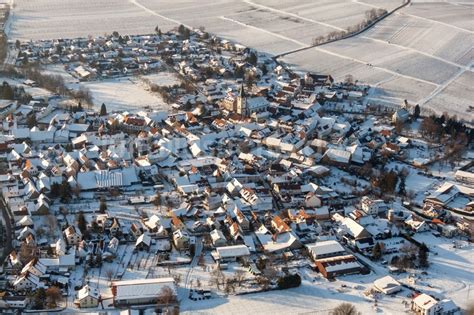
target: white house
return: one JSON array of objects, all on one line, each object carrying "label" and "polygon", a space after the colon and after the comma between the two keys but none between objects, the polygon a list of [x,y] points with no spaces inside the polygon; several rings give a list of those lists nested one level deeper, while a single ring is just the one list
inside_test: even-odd
[{"label": "white house", "polygon": [[338,242],[334,240],[328,240],[306,245],[309,252],[314,260],[325,258],[338,256],[345,255],[346,251],[342,245]]},{"label": "white house", "polygon": [[223,235],[222,231],[218,230],[219,229],[215,229],[210,232],[211,239],[214,246],[219,247],[225,246],[227,242],[224,235]]},{"label": "white house", "polygon": [[402,290],[401,284],[392,277],[390,276],[385,276],[385,277],[378,279],[374,281],[374,287],[379,291],[385,294],[390,295],[388,294],[393,294]]},{"label": "white house", "polygon": [[93,288],[86,284],[83,288],[78,291],[76,301],[75,299],[74,304],[80,308],[89,308],[96,307],[98,306],[100,297],[99,292],[97,288]]},{"label": "white house", "polygon": [[82,239],[82,235],[80,231],[73,226],[70,226],[64,230],[64,234],[67,242],[69,245],[78,245],[79,243]]},{"label": "white house", "polygon": [[378,215],[382,213],[386,213],[388,211],[389,207],[383,200],[373,200],[366,196],[364,196],[361,201],[361,208],[366,214],[373,215]]},{"label": "white house", "polygon": [[245,258],[249,256],[250,252],[247,246],[245,245],[235,245],[231,246],[217,247],[215,252],[212,253],[214,259],[220,262],[225,262],[234,261],[238,258]]},{"label": "white house", "polygon": [[429,295],[425,294],[420,294],[412,300],[411,307],[411,309],[415,314],[420,315],[433,315],[437,314],[440,310],[440,305],[438,305],[438,303],[434,298]]}]

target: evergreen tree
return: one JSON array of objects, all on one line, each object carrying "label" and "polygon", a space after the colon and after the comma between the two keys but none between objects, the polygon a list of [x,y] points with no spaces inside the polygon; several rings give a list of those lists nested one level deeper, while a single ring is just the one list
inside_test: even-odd
[{"label": "evergreen tree", "polygon": [[429,264],[428,261],[429,250],[425,243],[422,243],[419,247],[418,255],[419,265],[420,267],[424,268],[428,267]]},{"label": "evergreen tree", "polygon": [[87,230],[87,223],[83,212],[81,210],[78,214],[77,219],[77,223],[78,227],[82,234],[86,234],[85,233]]},{"label": "evergreen tree", "polygon": [[372,255],[372,256],[375,260],[379,260],[382,256],[382,248],[380,243],[378,241],[373,248]]},{"label": "evergreen tree", "polygon": [[52,184],[50,188],[50,194],[52,198],[58,198],[60,195],[60,184],[55,182],[55,183]]},{"label": "evergreen tree", "polygon": [[236,67],[235,72],[234,71],[235,78],[243,78],[244,76],[244,71],[242,67]]},{"label": "evergreen tree", "polygon": [[105,116],[107,115],[107,111],[106,106],[103,102],[100,109],[100,116]]},{"label": "evergreen tree", "polygon": [[59,193],[60,196],[62,201],[67,202],[68,202],[71,196],[71,192],[72,190],[70,185],[68,181],[64,180],[63,180],[60,186]]},{"label": "evergreen tree", "polygon": [[99,212],[101,213],[105,213],[106,209],[107,211],[107,206],[106,202],[104,198],[102,198],[100,199]]},{"label": "evergreen tree", "polygon": [[190,35],[190,30],[187,28],[186,27],[183,34],[183,38],[185,39],[189,39],[191,34]]},{"label": "evergreen tree", "polygon": [[82,104],[79,100],[78,104],[77,109],[78,112],[82,112],[83,110]]},{"label": "evergreen tree", "polygon": [[405,176],[401,176],[400,179],[399,189],[399,193],[401,196],[405,196],[406,194]]},{"label": "evergreen tree", "polygon": [[14,91],[12,87],[7,83],[9,82],[4,81],[2,85],[0,96],[1,99],[13,100],[14,98]]},{"label": "evergreen tree", "polygon": [[44,288],[40,287],[41,288],[36,289],[33,294],[33,308],[36,309],[43,309],[44,307],[44,303],[46,299],[46,292]]},{"label": "evergreen tree", "polygon": [[251,64],[255,66],[257,64],[258,58],[255,52],[252,51],[249,55],[247,59],[247,61]]},{"label": "evergreen tree", "polygon": [[33,113],[27,117],[27,124],[30,129],[36,126],[37,124],[36,114],[34,113]]},{"label": "evergreen tree", "polygon": [[419,104],[417,104],[414,109],[413,118],[415,119],[419,118],[421,111]]}]

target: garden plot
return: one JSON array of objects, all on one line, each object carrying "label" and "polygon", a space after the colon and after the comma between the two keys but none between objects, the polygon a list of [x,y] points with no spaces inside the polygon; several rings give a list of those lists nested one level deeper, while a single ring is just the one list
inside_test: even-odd
[{"label": "garden plot", "polygon": [[474,94],[473,81],[474,83],[474,73],[471,71],[466,71],[454,81],[449,84],[446,88],[429,100],[427,101],[426,106],[432,109],[439,114],[446,112],[450,113],[452,115],[456,115],[460,118],[463,118],[469,121],[474,119],[474,111],[468,109],[473,106]]}]

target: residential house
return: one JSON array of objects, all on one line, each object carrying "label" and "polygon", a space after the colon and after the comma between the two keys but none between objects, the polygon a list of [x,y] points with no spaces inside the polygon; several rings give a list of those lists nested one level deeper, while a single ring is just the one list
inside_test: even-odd
[{"label": "residential house", "polygon": [[90,287],[89,285],[85,285],[84,287],[80,289],[77,293],[77,297],[74,303],[77,307],[82,308],[96,308],[98,305],[100,301],[100,296],[99,292],[97,288]]}]

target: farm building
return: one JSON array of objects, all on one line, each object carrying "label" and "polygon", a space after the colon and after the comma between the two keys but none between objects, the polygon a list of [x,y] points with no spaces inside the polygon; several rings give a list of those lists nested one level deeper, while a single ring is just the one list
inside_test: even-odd
[{"label": "farm building", "polygon": [[113,301],[115,306],[139,305],[156,304],[160,296],[160,292],[164,287],[169,287],[176,297],[177,291],[173,278],[155,278],[153,279],[143,279],[119,281],[112,282]]},{"label": "farm building", "polygon": [[358,273],[362,271],[362,266],[358,263],[356,258],[352,255],[344,255],[346,256],[341,256],[319,259],[315,261],[319,271],[325,278],[331,279],[337,276],[349,274],[353,274]]}]

